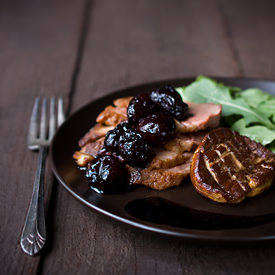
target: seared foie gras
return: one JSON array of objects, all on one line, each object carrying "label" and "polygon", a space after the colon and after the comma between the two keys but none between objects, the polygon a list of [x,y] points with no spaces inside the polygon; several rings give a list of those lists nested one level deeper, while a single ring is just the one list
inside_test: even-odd
[{"label": "seared foie gras", "polygon": [[206,135],[194,154],[192,161],[190,173],[191,179],[194,186],[199,193],[215,201],[223,203],[239,203],[246,197],[252,197],[258,195],[271,186],[275,175],[275,156],[273,152],[264,147],[260,144],[229,129],[223,128],[219,128],[211,131]]}]

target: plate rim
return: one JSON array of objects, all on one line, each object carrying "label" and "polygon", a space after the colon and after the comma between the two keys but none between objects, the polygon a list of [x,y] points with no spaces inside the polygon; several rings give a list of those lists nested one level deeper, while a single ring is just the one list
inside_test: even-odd
[{"label": "plate rim", "polygon": [[[125,218],[113,213],[107,211],[97,206],[83,198],[71,189],[60,175],[53,159],[53,147],[58,135],[68,123],[69,124],[71,119],[76,116],[91,105],[103,100],[127,91],[128,90],[142,88],[143,86],[158,85],[158,83],[166,83],[180,81],[193,82],[197,76],[193,77],[185,77],[159,80],[151,82],[141,83],[112,91],[105,95],[96,98],[83,105],[72,113],[59,128],[53,138],[50,147],[49,154],[52,170],[59,183],[75,198],[88,207],[95,211],[121,223],[128,225],[133,228],[149,232],[182,239],[203,242],[215,242],[219,241],[226,243],[251,243],[271,241],[275,241],[275,234],[266,236],[245,236],[207,235],[174,231],[168,229],[158,228],[158,225],[152,226],[145,224],[146,223],[150,224],[150,222],[143,223]],[[269,84],[275,86],[275,81],[268,79],[263,79],[243,77],[224,77],[206,76],[219,82],[228,81],[239,81],[260,82]],[[206,230],[202,230],[190,229],[184,228],[185,230],[190,231],[206,232]],[[208,231],[218,231],[216,230],[207,230]],[[217,230],[221,232],[226,230]]]}]

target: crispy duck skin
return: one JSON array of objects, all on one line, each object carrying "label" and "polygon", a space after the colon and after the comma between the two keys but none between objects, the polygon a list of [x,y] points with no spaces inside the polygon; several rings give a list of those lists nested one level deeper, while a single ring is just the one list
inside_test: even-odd
[{"label": "crispy duck skin", "polygon": [[82,147],[80,151],[76,151],[73,156],[78,166],[83,167],[87,165],[90,162],[96,157],[99,150],[102,149],[104,142],[105,137],[102,137],[93,142],[89,142],[85,145]]},{"label": "crispy duck skin", "polygon": [[275,154],[271,151],[260,144],[229,129],[225,128],[219,128],[211,131],[206,135],[201,143],[198,147],[193,156],[190,173],[191,179],[194,186],[198,192],[212,200],[223,203],[239,203],[246,197],[253,197],[261,193],[270,187],[273,181],[275,174]]},{"label": "crispy duck skin", "polygon": [[144,169],[137,169],[133,167],[128,167],[131,177],[130,184],[141,184],[157,190],[164,190],[168,188],[180,185],[184,180],[190,173],[190,164],[193,156],[193,152],[175,152],[167,150],[160,148],[154,148],[155,156],[149,165],[149,166]]},{"label": "crispy duck skin", "polygon": [[200,131],[192,133],[177,133],[175,138],[173,139],[169,142],[163,145],[164,148],[171,151],[176,152],[187,152],[194,151],[198,146],[204,137],[209,131],[205,130],[204,131]]},{"label": "crispy duck skin", "polygon": [[80,167],[84,167],[90,162],[94,160],[94,157],[88,154],[83,153],[80,151],[76,151],[73,155],[74,160],[75,158],[76,164]]},{"label": "crispy duck skin", "polygon": [[188,161],[192,158],[193,154],[193,152],[175,152],[167,150],[160,148],[153,148],[153,152],[155,153],[155,157],[152,160],[149,166],[149,167],[153,169],[162,168],[170,168],[185,163],[188,159]]},{"label": "crispy duck skin", "polygon": [[132,97],[122,97],[124,98],[119,98],[114,100],[113,102],[114,106],[110,105],[106,107],[105,108],[98,116],[96,120],[96,122],[104,125],[111,126],[115,126],[120,123],[127,120],[127,108],[130,101]]},{"label": "crispy duck skin", "polygon": [[87,143],[91,143],[94,142],[99,139],[103,137],[107,134],[107,132],[115,128],[115,126],[106,126],[99,124],[97,124],[91,128],[79,141],[78,143],[80,148],[81,147],[85,146]]},{"label": "crispy duck skin", "polygon": [[125,97],[119,98],[114,100],[113,103],[116,107],[122,107],[127,108],[129,104],[130,100],[134,97],[129,96],[131,97]]},{"label": "crispy duck skin", "polygon": [[115,126],[121,122],[126,121],[127,119],[127,107],[132,97],[122,97],[124,98],[119,98],[114,100],[113,102],[115,106],[115,107],[111,105],[107,106],[97,117],[96,122],[97,120],[97,124],[90,129],[79,141],[79,146],[82,147],[87,143],[96,141],[99,138],[104,137],[107,133],[109,131],[115,128]]},{"label": "crispy duck skin", "polygon": [[191,159],[183,164],[179,165],[169,168],[162,168],[154,169],[150,167],[140,170],[132,167],[128,167],[131,176],[130,180],[130,184],[139,185],[141,184],[157,190],[164,190],[179,185],[183,182],[185,178],[189,176],[190,170],[190,165]]},{"label": "crispy duck skin", "polygon": [[120,123],[127,120],[126,108],[124,107],[116,107],[109,105],[104,110],[104,111],[99,114],[96,120],[97,123],[103,124],[109,126],[115,126]]}]

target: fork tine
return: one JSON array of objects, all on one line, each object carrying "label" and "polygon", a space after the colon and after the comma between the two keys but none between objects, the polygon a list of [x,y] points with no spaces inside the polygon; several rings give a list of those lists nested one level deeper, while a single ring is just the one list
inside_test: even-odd
[{"label": "fork tine", "polygon": [[51,140],[54,135],[56,128],[56,124],[55,107],[55,97],[53,96],[51,97],[50,106],[50,113],[49,130],[49,139]]},{"label": "fork tine", "polygon": [[59,97],[58,102],[58,127],[65,121],[64,106],[63,98],[61,97]]},{"label": "fork tine", "polygon": [[41,139],[45,139],[46,138],[47,128],[46,130],[47,125],[46,118],[47,114],[46,113],[47,100],[45,96],[43,99],[42,106],[41,114],[40,131],[40,137]]},{"label": "fork tine", "polygon": [[30,140],[37,138],[38,124],[38,113],[40,97],[36,97],[35,100],[30,121],[28,136],[28,140],[30,143]]}]

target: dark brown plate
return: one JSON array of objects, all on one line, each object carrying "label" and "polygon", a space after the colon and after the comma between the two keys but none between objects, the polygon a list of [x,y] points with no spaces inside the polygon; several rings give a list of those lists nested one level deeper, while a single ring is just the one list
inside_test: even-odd
[{"label": "dark brown plate", "polygon": [[[77,167],[72,157],[74,151],[78,150],[78,141],[95,123],[96,116],[107,105],[112,104],[113,99],[125,96],[133,95],[143,92],[150,91],[155,88],[170,84],[176,87],[186,85],[192,82],[194,78],[182,79],[165,81],[137,86],[119,91],[94,101],[82,108],[70,117],[59,129],[52,143],[51,150],[51,157],[54,173],[63,186],[76,198],[93,209],[112,218],[137,228],[166,235],[195,240],[247,242],[256,241],[275,240],[275,190],[274,186],[258,197],[247,199],[238,205],[224,205],[213,202],[203,197],[196,192],[189,179],[180,186],[163,191],[158,191],[143,187],[139,187],[129,193],[106,195],[99,194],[89,189],[87,181]],[[215,78],[225,84],[244,88],[257,87],[275,95],[275,82],[241,79]]]}]

